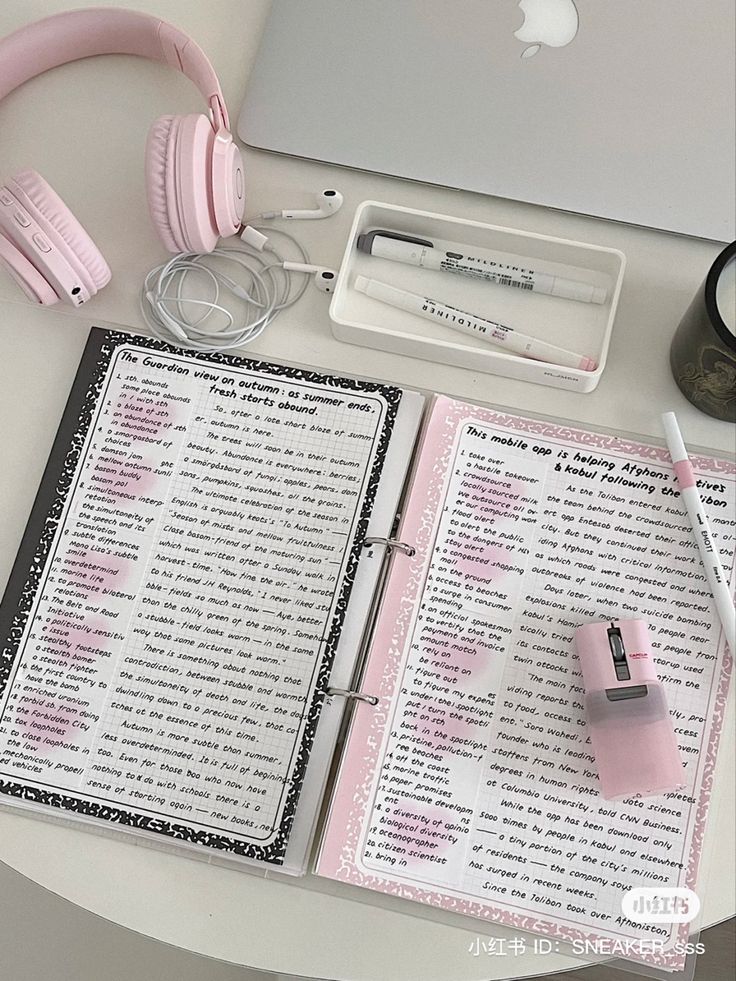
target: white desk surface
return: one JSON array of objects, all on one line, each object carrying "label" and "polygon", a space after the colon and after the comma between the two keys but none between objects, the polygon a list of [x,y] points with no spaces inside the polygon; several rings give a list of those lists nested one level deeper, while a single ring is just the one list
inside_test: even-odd
[{"label": "white desk surface", "polygon": [[[580,961],[563,956],[474,957],[468,950],[478,933],[471,922],[415,914],[412,906],[337,884],[302,884],[270,880],[0,811],[0,859],[36,882],[88,910],[161,941],[234,963],[285,974],[356,981],[455,981],[526,976],[580,966]],[[720,246],[459,191],[439,188],[246,150],[248,213],[292,207],[312,207],[312,192],[334,185],[344,193],[345,205],[335,218],[290,226],[320,264],[338,265],[355,208],[362,200],[373,199],[615,247],[627,254],[628,266],[606,372],[597,390],[584,396],[346,345],[331,337],[325,296],[312,289],[248,350],[309,365],[363,374],[407,385],[646,435],[660,436],[660,412],[674,408],[688,443],[732,453],[735,429],[695,411],[678,391],[669,373],[668,352],[672,333]],[[0,585],[8,574],[90,322],[103,319],[143,330],[137,298],[144,273],[165,257],[148,220],[143,179],[144,145],[149,124],[160,114],[201,111],[200,98],[187,80],[160,66],[128,58],[110,57],[64,67],[27,85],[0,106],[0,173],[8,176],[28,166],[38,170],[66,200],[100,246],[113,270],[113,281],[92,303],[63,320],[21,304],[0,306],[0,448],[3,477],[0,493]],[[232,116],[236,118],[268,7],[266,0],[138,0],[130,6],[163,16],[191,34],[206,51],[218,71]],[[731,696],[714,785],[713,803],[705,840],[701,882],[704,926],[734,915],[734,700]],[[0,35],[67,6],[62,0],[8,0],[0,6]],[[15,285],[0,272],[0,300],[19,298]]]}]

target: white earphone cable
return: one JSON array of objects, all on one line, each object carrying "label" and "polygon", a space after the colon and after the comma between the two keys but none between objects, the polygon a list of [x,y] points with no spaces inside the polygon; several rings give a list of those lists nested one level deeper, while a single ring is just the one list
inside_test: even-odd
[{"label": "white earphone cable", "polygon": [[[152,269],[145,278],[140,295],[141,312],[153,335],[161,340],[201,351],[222,352],[243,346],[255,340],[281,311],[299,300],[307,288],[309,281],[308,277],[294,290],[293,272],[283,269],[285,259],[268,243],[263,253],[245,244],[239,247],[218,246],[212,253],[183,253]],[[197,275],[209,280],[210,298],[188,297],[184,291],[185,281]],[[223,287],[245,304],[243,320],[237,323],[234,315],[220,301]],[[245,283],[241,286],[222,271],[222,265],[233,262],[246,271]],[[269,234],[280,234],[290,241],[297,250],[303,264],[309,264],[309,257],[299,242],[287,232],[274,228],[268,230]],[[187,312],[191,307],[205,308],[196,315]]]}]

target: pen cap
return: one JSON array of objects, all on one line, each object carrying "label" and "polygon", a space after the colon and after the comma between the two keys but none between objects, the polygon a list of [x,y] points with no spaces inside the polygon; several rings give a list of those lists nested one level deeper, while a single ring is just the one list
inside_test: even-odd
[{"label": "pen cap", "polygon": [[571,280],[561,282],[558,280],[554,285],[552,289],[552,295],[577,301],[594,303],[599,305],[605,302],[607,295],[607,290],[602,287],[598,287],[588,284]]},{"label": "pen cap", "polygon": [[658,681],[656,671],[652,657],[647,624],[642,620],[614,620],[586,624],[575,631],[575,645],[579,656],[585,689],[589,692],[631,685],[639,685]]}]

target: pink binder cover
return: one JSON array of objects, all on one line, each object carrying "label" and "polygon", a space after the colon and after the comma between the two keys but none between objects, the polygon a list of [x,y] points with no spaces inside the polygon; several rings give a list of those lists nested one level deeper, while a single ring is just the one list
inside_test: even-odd
[{"label": "pink binder cover", "polygon": [[[571,929],[535,912],[514,913],[471,896],[463,896],[434,885],[421,886],[362,870],[357,861],[363,824],[370,802],[383,738],[400,672],[415,608],[421,597],[436,536],[438,514],[446,491],[449,464],[453,456],[456,437],[462,421],[477,420],[533,436],[551,437],[565,446],[605,449],[670,465],[667,450],[597,433],[519,417],[437,396],[420,447],[409,498],[398,538],[416,547],[414,557],[396,553],[360,690],[380,697],[378,706],[358,702],[345,748],[316,868],[317,874],[522,930],[532,931],[567,942],[596,940],[596,935],[589,930]],[[686,886],[694,889],[733,659],[726,649],[717,679],[714,720],[709,744],[700,748],[705,758],[692,847],[687,860]],[[703,471],[736,474],[734,463],[694,456],[692,466]],[[647,956],[646,963],[676,971],[684,965],[685,954],[673,953]],[[677,940],[686,941],[691,928],[683,923]]]}]

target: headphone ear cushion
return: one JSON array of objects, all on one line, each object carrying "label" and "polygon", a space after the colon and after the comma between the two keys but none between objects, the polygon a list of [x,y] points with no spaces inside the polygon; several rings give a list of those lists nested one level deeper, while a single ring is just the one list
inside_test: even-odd
[{"label": "headphone ear cushion", "polygon": [[0,267],[4,267],[29,299],[44,305],[52,305],[58,301],[59,297],[42,274],[0,230]]},{"label": "headphone ear cushion", "polygon": [[175,253],[186,251],[181,239],[181,232],[175,207],[172,221],[176,224],[176,232],[172,226],[169,201],[174,199],[173,171],[174,163],[173,143],[175,136],[173,132],[178,124],[178,116],[162,116],[154,122],[149,131],[146,147],[146,182],[149,211],[154,227],[165,248],[170,252]]},{"label": "headphone ear cushion", "polygon": [[215,248],[220,234],[215,222],[212,195],[211,159],[214,130],[208,118],[202,114],[189,114],[181,116],[162,117],[152,125],[147,143],[146,162],[149,209],[153,223],[165,247],[172,252],[186,252],[209,253]]},{"label": "headphone ear cushion", "polygon": [[8,183],[12,191],[14,183],[25,196],[34,211],[33,216],[52,240],[56,237],[57,244],[63,249],[67,260],[77,272],[88,280],[87,287],[92,296],[111,280],[111,272],[107,263],[89,235],[60,197],[36,171],[26,170],[17,175]]}]

